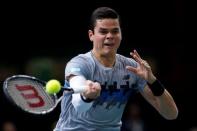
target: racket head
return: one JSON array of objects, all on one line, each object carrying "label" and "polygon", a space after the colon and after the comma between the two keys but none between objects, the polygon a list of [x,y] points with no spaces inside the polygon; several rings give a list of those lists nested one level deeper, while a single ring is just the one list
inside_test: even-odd
[{"label": "racket head", "polygon": [[5,96],[15,105],[24,111],[33,114],[46,114],[54,110],[58,103],[58,99],[56,95],[55,94],[51,95],[45,92],[45,88],[46,82],[43,81],[34,77],[25,75],[15,75],[8,78],[4,81],[3,88]]}]

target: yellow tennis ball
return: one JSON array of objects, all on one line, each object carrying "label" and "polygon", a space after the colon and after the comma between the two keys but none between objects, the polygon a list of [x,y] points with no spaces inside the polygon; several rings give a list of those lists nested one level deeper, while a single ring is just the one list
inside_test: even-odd
[{"label": "yellow tennis ball", "polygon": [[46,92],[49,94],[55,94],[59,92],[61,88],[61,85],[59,81],[57,80],[51,80],[47,82],[46,85]]}]

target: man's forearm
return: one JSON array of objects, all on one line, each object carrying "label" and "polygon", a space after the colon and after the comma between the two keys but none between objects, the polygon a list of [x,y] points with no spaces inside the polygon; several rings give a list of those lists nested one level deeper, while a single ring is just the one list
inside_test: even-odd
[{"label": "man's forearm", "polygon": [[158,106],[160,114],[165,118],[169,120],[172,120],[177,118],[178,116],[178,110],[174,101],[172,97],[169,92],[165,89],[164,93],[160,96],[157,97],[156,100],[158,102],[159,106]]}]

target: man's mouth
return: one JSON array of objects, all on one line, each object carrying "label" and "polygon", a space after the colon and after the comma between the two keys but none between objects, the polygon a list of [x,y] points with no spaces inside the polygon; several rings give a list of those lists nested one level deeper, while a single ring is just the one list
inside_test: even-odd
[{"label": "man's mouth", "polygon": [[112,43],[104,43],[104,46],[108,46],[111,47],[115,45]]}]

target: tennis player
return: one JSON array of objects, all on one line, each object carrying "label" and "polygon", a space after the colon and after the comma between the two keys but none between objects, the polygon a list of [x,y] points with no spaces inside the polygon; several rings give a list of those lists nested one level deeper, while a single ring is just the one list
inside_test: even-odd
[{"label": "tennis player", "polygon": [[121,119],[124,109],[129,97],[135,93],[140,92],[143,97],[165,118],[170,120],[178,118],[178,110],[174,101],[170,94],[152,72],[148,63],[140,57],[140,56],[135,49],[131,54],[132,58],[128,58],[116,53],[120,45],[122,37],[120,25],[120,18],[116,11],[107,7],[99,7],[92,14],[90,28],[88,32],[90,41],[93,43],[93,49],[85,54],[81,54],[71,59],[67,64],[65,71],[65,79],[67,84],[77,92],[81,92],[83,93],[67,94],[65,92],[61,105],[61,113],[54,131],[120,131],[121,125]]}]

